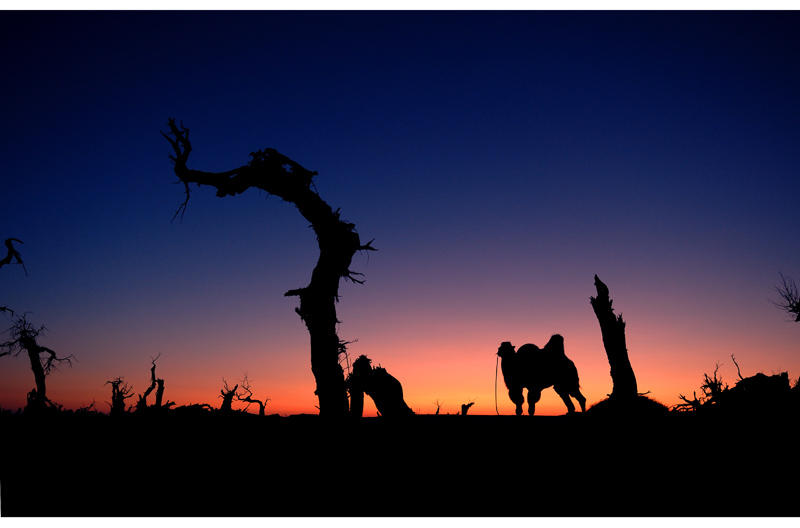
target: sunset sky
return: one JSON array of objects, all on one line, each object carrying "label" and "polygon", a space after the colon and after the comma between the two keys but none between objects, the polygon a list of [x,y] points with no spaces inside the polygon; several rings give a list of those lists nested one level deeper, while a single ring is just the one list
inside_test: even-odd
[{"label": "sunset sky", "polygon": [[[307,329],[294,311],[298,301],[283,292],[307,285],[319,253],[314,234],[294,206],[256,191],[221,199],[208,187],[194,190],[183,220],[170,221],[184,198],[168,158],[167,119],[175,118],[191,129],[190,168],[217,172],[246,164],[252,151],[271,147],[319,174],[314,181],[320,195],[379,250],[355,257],[352,270],[364,274],[364,285],[342,282],[337,310],[351,359],[364,354],[401,381],[409,407],[419,413],[457,413],[462,403],[475,402],[469,414],[495,414],[496,350],[502,341],[543,346],[554,332],[564,336],[567,354],[578,368],[583,393],[590,404],[605,398],[613,386],[597,320],[589,303],[595,273],[608,285],[616,312],[623,313],[630,358],[641,391],[669,406],[698,390],[704,373],[718,372],[731,385],[738,379],[733,354],[744,376],[788,371],[791,381],[800,378],[800,326],[773,305],[781,273],[800,280],[798,205],[800,183],[800,12],[440,12],[245,12],[1,12],[0,37],[4,51],[0,239],[17,238],[28,276],[18,264],[0,268],[0,302],[49,330],[38,342],[77,361],[48,377],[48,396],[68,409],[89,405],[108,413],[109,380],[123,376],[138,395],[148,387],[152,357],[172,402],[218,404],[224,377],[231,386],[247,374],[256,398],[269,398],[267,414],[317,413]],[[26,356],[0,358],[0,408],[17,410],[35,383]],[[536,414],[557,415],[567,410],[550,388],[546,390]],[[501,378],[497,395],[500,414],[514,414]],[[364,414],[376,414],[368,398]]]}]

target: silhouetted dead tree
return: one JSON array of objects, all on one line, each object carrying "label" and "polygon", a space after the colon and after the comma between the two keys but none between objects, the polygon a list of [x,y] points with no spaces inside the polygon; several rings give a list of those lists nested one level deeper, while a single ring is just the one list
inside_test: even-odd
[{"label": "silhouetted dead tree", "polygon": [[594,279],[598,297],[590,297],[590,301],[600,325],[604,346],[608,358],[613,385],[611,396],[615,399],[622,398],[636,398],[638,394],[637,382],[628,355],[625,334],[625,324],[621,315],[615,316],[612,306],[608,287],[595,275]]},{"label": "silhouetted dead tree", "polygon": [[221,391],[220,397],[224,400],[223,401],[219,411],[226,412],[232,412],[232,404],[233,400],[236,395],[236,391],[238,387],[238,384],[232,389],[229,388],[226,380],[223,378],[224,387]]},{"label": "silhouetted dead tree", "polygon": [[461,414],[462,416],[466,416],[468,412],[468,411],[474,404],[475,403],[471,401],[467,404],[462,404],[461,407]]},{"label": "silhouetted dead tree", "polygon": [[252,397],[253,395],[247,375],[246,374],[243,380],[239,380],[241,383],[242,393],[236,393],[236,397],[238,401],[247,402],[248,404],[255,403],[259,405],[259,416],[264,416],[266,403],[270,401],[269,397],[263,400],[256,399]]},{"label": "silhouetted dead tree", "polygon": [[136,410],[137,412],[145,410],[147,407],[147,398],[152,392],[156,388],[155,367],[155,360],[153,360],[151,371],[151,383],[148,387],[144,393],[139,395],[138,400],[136,404]]},{"label": "silhouetted dead tree", "polygon": [[17,318],[15,322],[6,332],[10,335],[10,339],[0,344],[0,357],[12,354],[18,357],[23,351],[28,355],[36,386],[28,395],[28,404],[25,411],[37,411],[45,408],[49,405],[54,405],[48,398],[46,394],[46,378],[52,370],[57,370],[57,366],[63,362],[71,366],[72,355],[60,359],[53,350],[38,344],[37,338],[44,334],[46,328],[42,325],[38,329],[26,320],[26,315]]},{"label": "silhouetted dead tree", "polygon": [[106,382],[106,383],[111,385],[112,393],[110,405],[110,416],[119,416],[125,414],[126,410],[126,405],[125,400],[132,397],[133,387],[129,387],[122,376]]},{"label": "silhouetted dead tree", "polygon": [[788,371],[768,376],[761,372],[749,377],[743,377],[733,354],[732,359],[737,368],[738,379],[734,387],[729,387],[718,375],[719,363],[712,376],[704,373],[704,381],[701,387],[703,394],[700,398],[696,396],[691,400],[679,394],[684,403],[674,406],[675,411],[698,411],[719,413],[729,416],[738,416],[753,415],[762,416],[790,411],[795,413],[800,404],[795,395],[797,394],[790,384]]},{"label": "silhouetted dead tree", "polygon": [[313,178],[318,172],[307,170],[294,161],[272,149],[265,149],[250,153],[251,160],[246,165],[224,172],[214,173],[188,169],[187,162],[192,146],[189,140],[189,129],[175,124],[175,119],[169,119],[170,132],[163,134],[173,147],[174,156],[170,156],[175,166],[174,171],[185,187],[185,200],[176,212],[175,217],[184,213],[190,196],[190,183],[215,187],[219,197],[234,196],[252,188],[260,189],[294,204],[315,231],[320,249],[320,255],[308,286],[287,291],[284,296],[299,296],[300,305],[296,311],[307,327],[310,336],[311,366],[316,382],[316,394],[319,400],[320,416],[342,418],[348,414],[348,400],[343,370],[338,360],[341,349],[336,327],[338,323],[335,306],[338,299],[339,280],[343,278],[358,283],[364,282],[356,277],[362,275],[349,270],[354,253],[363,250],[374,250],[370,243],[362,244],[353,224],[341,219],[338,208],[335,212],[317,193],[313,185]]},{"label": "silhouetted dead tree", "polygon": [[712,376],[704,372],[704,380],[700,387],[704,395],[698,398],[695,390],[693,393],[693,399],[689,400],[686,396],[679,394],[679,397],[684,403],[673,406],[674,410],[683,411],[695,411],[699,409],[704,405],[709,404],[713,405],[718,402],[722,393],[728,389],[728,385],[724,383],[718,375],[720,365],[718,362]]},{"label": "silhouetted dead tree", "polygon": [[782,284],[775,288],[780,297],[780,301],[773,301],[774,305],[795,317],[795,322],[800,322],[800,291],[792,278],[786,277],[781,273]]},{"label": "silhouetted dead tree", "polygon": [[[139,399],[136,405],[137,412],[150,408],[155,409],[168,408],[173,405],[175,405],[175,402],[168,402],[162,405],[164,389],[164,380],[156,377],[155,373],[156,369],[156,362],[160,355],[151,360],[152,364],[151,369],[151,382],[147,390],[141,395],[139,395]],[[151,394],[153,390],[156,390],[156,399],[154,405],[148,406],[147,401],[147,397]]]}]

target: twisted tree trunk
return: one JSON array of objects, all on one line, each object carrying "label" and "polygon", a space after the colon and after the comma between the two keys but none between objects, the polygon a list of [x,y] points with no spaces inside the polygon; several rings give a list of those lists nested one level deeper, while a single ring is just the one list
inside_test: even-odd
[{"label": "twisted tree trunk", "polygon": [[140,395],[136,405],[136,412],[146,411],[148,407],[147,402],[148,397],[157,386],[155,374],[156,366],[155,359],[152,360],[151,375],[151,383],[144,393]]},{"label": "twisted tree trunk", "polygon": [[296,310],[306,325],[310,335],[312,373],[315,377],[320,416],[342,418],[347,416],[349,407],[343,371],[339,362],[339,355],[344,349],[336,330],[337,321],[335,304],[338,300],[339,279],[344,278],[361,283],[349,269],[353,255],[360,250],[374,250],[369,243],[362,245],[354,225],[341,220],[338,210],[334,211],[312,188],[313,177],[317,172],[308,170],[273,149],[267,149],[249,154],[252,158],[248,164],[226,172],[214,173],[187,169],[186,162],[192,149],[188,136],[190,131],[170,118],[168,125],[171,131],[163,136],[170,142],[176,154],[171,157],[175,165],[174,171],[185,186],[186,199],[175,214],[183,214],[190,195],[189,182],[216,187],[218,197],[233,196],[252,188],[258,188],[294,204],[315,231],[320,249],[320,255],[308,286],[286,292],[285,296],[299,296],[300,305]]},{"label": "twisted tree trunk", "polygon": [[590,301],[600,325],[604,345],[608,358],[613,385],[611,397],[636,398],[638,394],[637,382],[628,355],[625,334],[625,324],[621,314],[616,317],[613,311],[608,287],[595,275],[595,284],[597,291],[597,297],[590,297]]},{"label": "twisted tree trunk", "polygon": [[[149,386],[143,394],[139,395],[139,399],[136,405],[136,412],[146,411],[149,409],[160,409],[163,407],[169,408],[175,402],[168,402],[163,405],[164,380],[156,377],[156,362],[160,356],[160,354],[155,358],[151,360],[151,382]],[[152,407],[147,404],[147,398],[154,390],[156,390],[155,403]]]},{"label": "twisted tree trunk", "polygon": [[46,374],[41,362],[40,353],[43,351],[50,351],[44,347],[38,347],[32,338],[28,343],[25,343],[26,350],[30,361],[31,368],[33,372],[36,387],[28,395],[28,405],[31,410],[38,410],[45,407],[49,400],[46,394]]},{"label": "twisted tree trunk", "polygon": [[233,389],[228,389],[227,383],[225,383],[224,390],[221,390],[221,397],[223,401],[220,408],[220,411],[225,412],[232,412],[232,401],[236,395],[236,391],[238,387],[238,383]]},{"label": "twisted tree trunk", "polygon": [[132,387],[129,387],[122,377],[117,378],[106,382],[106,383],[111,385],[112,390],[110,416],[121,416],[125,414],[125,400],[129,398],[133,397],[132,391]]},{"label": "twisted tree trunk", "polygon": [[53,350],[38,344],[37,339],[45,330],[44,325],[37,329],[27,321],[25,315],[17,318],[13,325],[5,332],[11,335],[9,340],[0,344],[0,357],[13,354],[17,356],[24,351],[28,355],[36,387],[29,392],[26,411],[35,411],[43,409],[52,404],[46,393],[46,378],[55,367],[64,361],[71,366],[71,360],[73,356],[59,358]]},{"label": "twisted tree trunk", "polygon": [[169,407],[171,403],[163,404],[163,397],[165,386],[164,380],[160,378],[156,380],[157,384],[156,396],[155,405],[154,403],[155,408],[159,409],[163,407]]}]

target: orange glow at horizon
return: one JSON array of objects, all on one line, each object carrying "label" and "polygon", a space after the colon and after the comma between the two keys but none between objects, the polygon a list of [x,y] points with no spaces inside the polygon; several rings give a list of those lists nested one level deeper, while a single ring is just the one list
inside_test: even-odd
[{"label": "orange glow at horizon", "polygon": [[[385,339],[380,347],[368,346],[380,331],[369,332],[348,348],[351,361],[363,352],[401,382],[406,402],[416,414],[435,414],[438,400],[441,414],[458,414],[462,404],[473,403],[468,415],[514,415],[514,406],[508,397],[495,352],[500,341],[510,339],[517,347],[529,341],[542,346],[550,336],[539,331],[533,340],[515,339],[498,330],[488,332],[500,337],[475,340],[470,335],[465,342],[449,341],[437,331],[430,333],[417,332],[413,340],[418,347],[409,348],[407,341],[391,347]],[[239,354],[207,354],[202,364],[186,364],[185,357],[163,349],[157,363],[157,376],[165,380],[165,401],[175,401],[177,406],[206,403],[218,409],[224,378],[231,388],[247,374],[255,399],[268,399],[265,414],[318,414],[315,386],[306,348],[294,346],[277,357],[265,357],[262,348],[249,345]],[[629,324],[627,331],[629,354],[640,390],[669,407],[680,402],[678,394],[690,396],[699,389],[703,373],[712,373],[718,361],[723,380],[733,386],[737,379],[737,371],[729,356],[735,355],[744,376],[788,370],[791,381],[797,379],[800,367],[793,347],[778,339],[768,344],[781,360],[772,364],[755,367],[754,344],[744,336],[717,337],[719,344],[699,343],[689,347],[693,337],[669,336],[655,328],[643,329]],[[108,413],[110,390],[105,382],[121,374],[132,388],[134,395],[141,394],[149,384],[150,355],[132,354],[121,363],[116,362],[112,373],[104,363],[92,365],[87,360],[62,369],[48,377],[48,396],[69,410],[95,403],[95,409]],[[579,333],[564,332],[566,353],[578,368],[582,392],[589,407],[608,396],[613,386],[598,327]],[[34,385],[26,356],[2,358],[0,407],[13,411],[25,405],[25,395]],[[567,408],[552,389],[543,390],[535,415],[563,415]],[[370,398],[365,398],[364,416],[376,416],[377,412]],[[42,341],[56,349],[70,349],[53,337],[51,341]],[[247,412],[258,413],[258,406],[253,403]],[[243,409],[247,404],[235,401],[234,408]],[[127,404],[135,405],[136,395]],[[522,411],[527,414],[527,400]]]}]

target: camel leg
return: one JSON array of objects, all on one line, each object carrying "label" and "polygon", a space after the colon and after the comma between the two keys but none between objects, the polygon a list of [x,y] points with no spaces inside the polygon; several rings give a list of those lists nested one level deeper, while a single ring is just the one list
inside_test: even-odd
[{"label": "camel leg", "polygon": [[509,396],[512,402],[516,404],[515,412],[517,416],[522,415],[522,406],[524,399],[522,392],[522,387],[516,389],[509,389]]},{"label": "camel leg", "polygon": [[556,390],[557,393],[561,398],[567,407],[569,413],[574,413],[575,409],[574,405],[571,400],[568,392],[561,390]]},{"label": "camel leg", "polygon": [[586,400],[585,398],[577,388],[575,391],[571,393],[572,397],[573,397],[579,402],[582,412],[586,412],[586,405],[585,407]]},{"label": "camel leg", "polygon": [[535,404],[540,400],[541,396],[541,390],[537,390],[539,391],[528,389],[528,414],[532,417],[535,413]]}]

